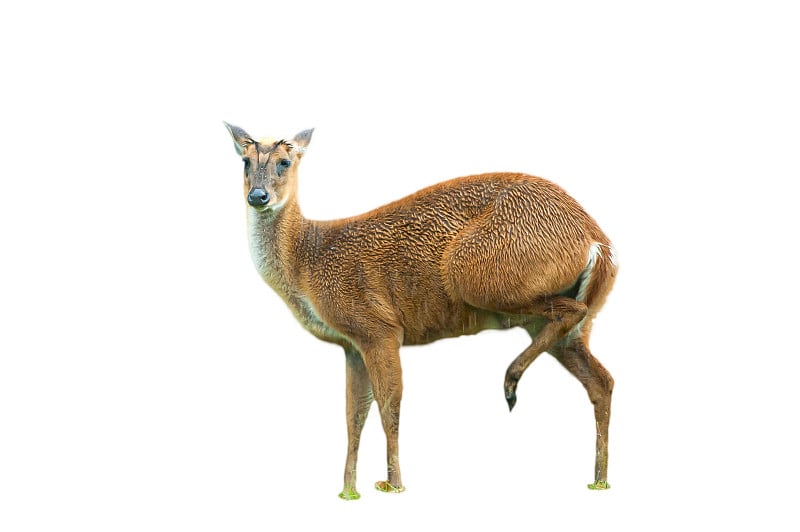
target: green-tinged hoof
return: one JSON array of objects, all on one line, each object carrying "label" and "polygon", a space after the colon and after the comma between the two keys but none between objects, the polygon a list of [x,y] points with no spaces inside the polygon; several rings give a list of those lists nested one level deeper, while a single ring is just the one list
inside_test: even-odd
[{"label": "green-tinged hoof", "polygon": [[379,491],[386,493],[400,493],[405,491],[405,486],[400,486],[398,487],[394,486],[387,481],[380,481],[375,483],[375,488]]},{"label": "green-tinged hoof", "polygon": [[597,481],[593,483],[588,485],[589,490],[605,490],[610,489],[610,486],[607,481]]},{"label": "green-tinged hoof", "polygon": [[360,498],[360,494],[353,488],[345,488],[338,496],[344,500],[356,500]]}]

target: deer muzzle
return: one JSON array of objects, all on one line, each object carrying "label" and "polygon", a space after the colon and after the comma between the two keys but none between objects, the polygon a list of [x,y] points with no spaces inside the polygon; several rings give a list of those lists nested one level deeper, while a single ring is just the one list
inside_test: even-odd
[{"label": "deer muzzle", "polygon": [[269,201],[270,197],[268,192],[262,188],[253,188],[249,193],[247,197],[248,204],[253,207],[262,207],[266,205]]}]

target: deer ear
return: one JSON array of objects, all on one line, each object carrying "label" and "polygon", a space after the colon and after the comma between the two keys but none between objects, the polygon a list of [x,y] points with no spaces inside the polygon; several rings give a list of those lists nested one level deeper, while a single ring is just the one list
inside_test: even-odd
[{"label": "deer ear", "polygon": [[241,156],[247,146],[255,142],[247,132],[236,126],[223,122],[233,139],[237,153]]},{"label": "deer ear", "polygon": [[311,139],[314,130],[313,128],[302,131],[295,136],[292,141],[292,145],[296,147],[301,154],[303,154],[309,143]]}]

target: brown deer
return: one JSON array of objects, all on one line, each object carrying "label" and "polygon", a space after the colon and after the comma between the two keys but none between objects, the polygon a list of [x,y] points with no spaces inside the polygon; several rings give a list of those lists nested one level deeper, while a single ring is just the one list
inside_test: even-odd
[{"label": "brown deer", "polygon": [[374,484],[380,492],[404,492],[398,456],[398,431],[402,384],[399,348],[491,329],[524,328],[532,343],[511,363],[505,375],[504,392],[510,411],[517,401],[517,384],[527,367],[546,350],[583,384],[594,407],[596,423],[596,462],[593,489],[607,489],[607,447],[611,397],[614,380],[587,347],[592,323],[611,289],[617,269],[614,249],[594,220],[561,187],[541,178],[518,173],[492,173],[458,178],[441,183],[359,216],[333,221],[312,221],[302,216],[297,197],[297,171],[314,130],[303,131],[290,140],[256,141],[241,128],[225,123],[244,162],[244,185],[251,256],[259,273],[285,302],[299,322],[317,338],[342,346],[346,357],[346,401],[348,444],[342,499],[357,499],[356,466],[360,435],[373,399],[377,402],[387,442],[388,479]]}]

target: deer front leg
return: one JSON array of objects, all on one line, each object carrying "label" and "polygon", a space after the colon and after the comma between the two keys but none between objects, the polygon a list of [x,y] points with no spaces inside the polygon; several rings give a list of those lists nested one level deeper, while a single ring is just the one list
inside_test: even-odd
[{"label": "deer front leg", "polygon": [[399,342],[394,338],[369,347],[363,351],[365,365],[371,381],[374,397],[378,405],[382,423],[387,443],[387,464],[388,480],[376,482],[375,487],[380,491],[388,493],[399,493],[406,490],[402,483],[399,461],[398,440],[400,405],[402,395],[402,374],[399,355]]},{"label": "deer front leg", "polygon": [[346,500],[354,500],[360,498],[360,494],[356,490],[357,455],[360,441],[361,433],[373,399],[372,386],[362,356],[357,350],[350,348],[345,350],[346,360],[346,407],[348,442],[347,456],[344,477],[344,487],[339,497]]}]

